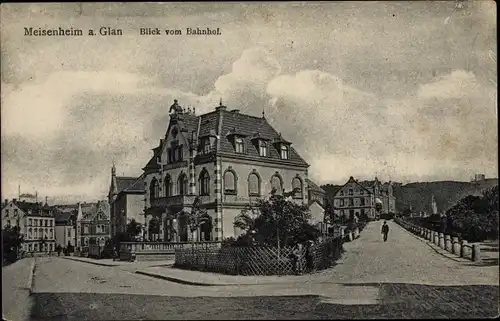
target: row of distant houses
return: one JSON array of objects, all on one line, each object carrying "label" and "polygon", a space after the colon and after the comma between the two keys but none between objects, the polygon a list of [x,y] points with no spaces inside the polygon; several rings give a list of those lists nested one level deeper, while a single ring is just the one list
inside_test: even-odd
[{"label": "row of distant houses", "polygon": [[69,205],[50,206],[46,203],[29,201],[23,200],[14,199],[10,200],[4,200],[1,211],[2,219],[2,228],[9,226],[13,227],[17,226],[23,236],[24,241],[21,248],[26,252],[36,253],[39,252],[55,252],[57,244],[63,248],[95,243],[103,243],[110,238],[109,219],[109,204],[105,201],[99,201],[95,203],[84,203]]}]

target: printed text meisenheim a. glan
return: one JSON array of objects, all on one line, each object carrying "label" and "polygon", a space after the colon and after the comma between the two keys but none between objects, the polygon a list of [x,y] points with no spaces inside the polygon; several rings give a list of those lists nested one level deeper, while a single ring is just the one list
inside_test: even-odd
[{"label": "printed text meisenheim a. glan", "polygon": [[24,27],[24,35],[27,36],[83,36],[83,30],[81,29],[67,28],[58,27],[57,29],[44,29],[40,28]]}]

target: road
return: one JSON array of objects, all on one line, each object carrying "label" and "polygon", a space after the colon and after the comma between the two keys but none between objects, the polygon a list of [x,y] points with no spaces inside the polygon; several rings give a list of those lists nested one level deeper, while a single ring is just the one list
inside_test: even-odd
[{"label": "road", "polygon": [[[31,320],[127,320],[152,319],[318,319],[387,318],[415,318],[492,317],[498,315],[499,286],[490,280],[488,284],[477,283],[471,273],[475,271],[479,281],[490,273],[479,272],[482,268],[461,265],[438,254],[414,237],[394,224],[390,223],[391,230],[388,243],[381,242],[379,235],[379,225],[377,221],[366,228],[359,240],[345,244],[348,253],[335,268],[317,275],[322,281],[317,283],[311,282],[300,286],[287,284],[243,286],[192,286],[160,280],[133,273],[130,267],[103,267],[56,257],[38,258],[31,298],[26,299],[26,289],[29,261],[23,260],[2,270],[2,277],[11,284],[3,285],[3,306],[10,305],[10,310],[5,310],[7,317],[12,320],[26,320],[14,316],[31,316]],[[467,277],[460,285],[446,286],[441,284],[459,284],[459,277]],[[423,282],[435,285],[414,284]]]}]

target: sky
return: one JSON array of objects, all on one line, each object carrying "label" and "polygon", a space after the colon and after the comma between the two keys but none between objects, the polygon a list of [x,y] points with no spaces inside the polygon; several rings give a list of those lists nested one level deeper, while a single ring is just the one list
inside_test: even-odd
[{"label": "sky", "polygon": [[[228,109],[240,109],[242,113],[260,116],[263,110],[268,120],[310,164],[309,177],[319,184],[343,184],[351,175],[360,180],[377,178],[401,182],[452,180],[469,181],[475,172],[498,178],[496,46],[496,7],[494,1],[370,2],[291,3],[205,4],[200,3],[122,4],[105,3],[77,4],[1,4],[1,181],[3,198],[17,197],[19,184],[23,193],[35,193],[56,203],[106,198],[110,182],[110,168],[114,160],[119,175],[139,176],[167,128],[169,107],[176,98],[182,106],[195,106],[197,114],[212,111],[221,98]],[[24,37],[24,27],[53,29],[58,27],[87,29],[103,26],[123,29],[123,36],[43,37]],[[222,34],[217,36],[139,36],[139,28],[220,28]]]}]

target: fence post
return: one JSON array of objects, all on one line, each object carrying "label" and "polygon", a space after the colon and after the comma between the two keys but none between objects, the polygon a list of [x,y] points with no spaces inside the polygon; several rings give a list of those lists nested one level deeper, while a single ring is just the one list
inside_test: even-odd
[{"label": "fence post", "polygon": [[445,249],[445,242],[444,235],[443,233],[439,233],[439,247],[443,249]]},{"label": "fence post", "polygon": [[472,260],[475,262],[479,262],[481,260],[480,253],[480,244],[473,244],[472,249]]},{"label": "fence post", "polygon": [[458,237],[452,237],[452,253],[458,255],[460,255],[460,244],[458,240]]},{"label": "fence post", "polygon": [[462,240],[461,243],[460,253],[460,257],[465,257],[465,250],[467,245],[467,241],[466,240]]},{"label": "fence post", "polygon": [[449,235],[445,235],[445,250],[449,251],[450,252],[452,251],[452,247],[451,236]]},{"label": "fence post", "polygon": [[439,236],[438,232],[434,231],[433,234],[433,243],[436,245],[440,244],[439,243]]}]

